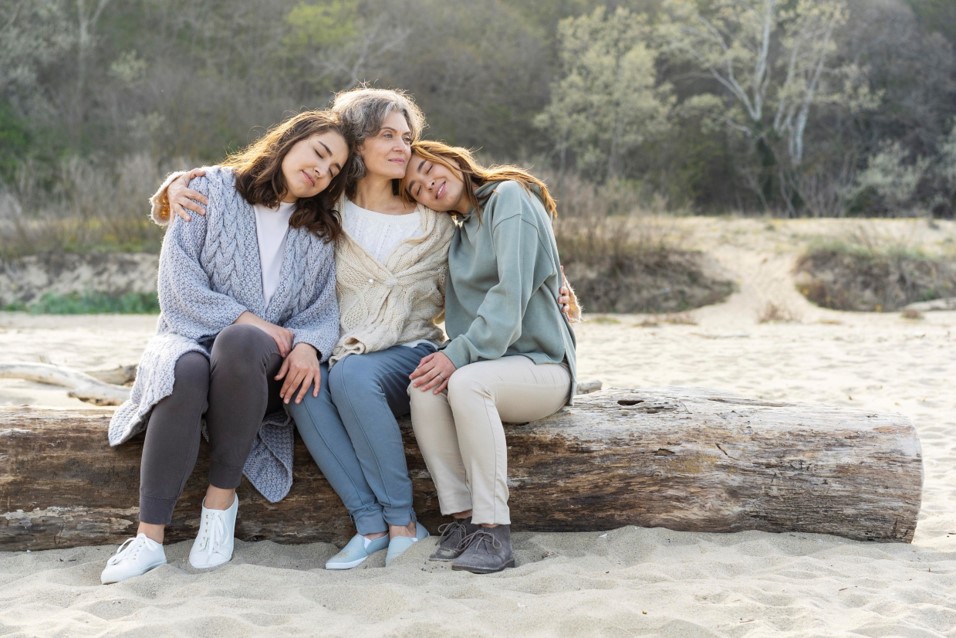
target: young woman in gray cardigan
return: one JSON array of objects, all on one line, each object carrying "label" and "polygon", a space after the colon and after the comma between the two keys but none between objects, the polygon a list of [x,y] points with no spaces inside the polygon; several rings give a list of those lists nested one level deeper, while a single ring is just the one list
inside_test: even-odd
[{"label": "young woman in gray cardigan", "polygon": [[207,201],[206,215],[190,223],[174,219],[165,237],[160,258],[158,288],[161,311],[156,334],[145,347],[130,399],[115,412],[109,427],[110,444],[118,445],[146,428],[141,470],[140,519],[137,535],[122,544],[100,575],[104,585],[137,576],[167,562],[162,544],[175,504],[197,460],[203,419],[209,441],[210,459],[209,484],[202,507],[199,531],[188,558],[196,568],[213,567],[231,560],[238,503],[236,492],[243,470],[267,497],[276,501],[287,492],[293,432],[282,410],[282,402],[319,394],[321,361],[327,360],[338,337],[333,244],[342,226],[332,206],[344,188],[339,174],[346,167],[350,149],[337,114],[312,110],[289,119],[191,184]]},{"label": "young woman in gray cardigan", "polygon": [[413,146],[413,156],[401,188],[407,195],[434,210],[454,214],[460,221],[449,249],[445,323],[450,342],[440,351],[425,357],[411,376],[411,416],[416,438],[437,490],[441,512],[454,518],[445,528],[433,560],[452,560],[452,569],[489,573],[515,566],[510,537],[507,474],[507,447],[502,422],[526,422],[549,416],[571,401],[575,383],[575,341],[568,320],[556,302],[563,279],[551,221],[557,209],[543,182],[517,167],[482,167],[467,150],[433,142],[420,142]]}]

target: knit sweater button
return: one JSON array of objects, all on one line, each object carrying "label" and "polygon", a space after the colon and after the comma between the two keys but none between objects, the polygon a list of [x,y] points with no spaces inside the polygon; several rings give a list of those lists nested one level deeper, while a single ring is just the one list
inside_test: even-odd
[{"label": "knit sweater button", "polygon": [[368,281],[369,284],[374,283],[374,280],[371,278],[369,278]]}]

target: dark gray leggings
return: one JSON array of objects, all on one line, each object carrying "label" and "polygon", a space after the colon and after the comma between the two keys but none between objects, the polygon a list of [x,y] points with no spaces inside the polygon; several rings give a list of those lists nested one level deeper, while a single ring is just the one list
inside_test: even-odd
[{"label": "dark gray leggings", "polygon": [[170,524],[176,502],[197,462],[201,432],[201,420],[204,413],[208,431],[210,460],[209,484],[224,489],[236,488],[240,483],[243,466],[265,414],[283,409],[279,391],[281,384],[274,379],[283,361],[272,337],[256,327],[245,325],[230,325],[216,336],[209,359],[199,352],[188,352],[176,362],[173,393],[155,405],[149,417],[141,463],[140,521],[152,524]]}]

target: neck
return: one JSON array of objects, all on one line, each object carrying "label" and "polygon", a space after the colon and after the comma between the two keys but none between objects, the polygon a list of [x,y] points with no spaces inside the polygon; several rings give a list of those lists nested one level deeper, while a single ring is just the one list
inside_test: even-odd
[{"label": "neck", "polygon": [[407,204],[398,196],[392,193],[392,179],[369,175],[357,181],[355,196],[352,201],[360,207],[377,212],[386,213],[405,213],[413,210],[414,206]]},{"label": "neck", "polygon": [[467,191],[463,189],[460,199],[452,210],[451,212],[457,213],[463,217],[467,215],[472,210],[473,206],[471,201],[468,196]]}]

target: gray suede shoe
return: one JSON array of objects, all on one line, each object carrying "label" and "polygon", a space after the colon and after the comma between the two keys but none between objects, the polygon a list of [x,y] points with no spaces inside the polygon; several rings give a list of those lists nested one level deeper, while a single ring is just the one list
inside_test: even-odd
[{"label": "gray suede shoe", "polygon": [[451,561],[461,555],[465,548],[462,542],[466,537],[478,530],[480,526],[472,524],[470,517],[466,519],[455,519],[451,522],[442,525],[437,529],[441,534],[437,548],[428,559],[438,561]]},{"label": "gray suede shoe", "polygon": [[462,544],[465,548],[461,555],[452,563],[452,570],[461,570],[479,574],[493,573],[515,566],[510,535],[510,525],[499,525],[491,528],[481,527],[463,540]]}]

